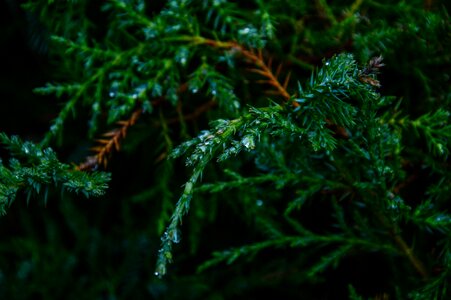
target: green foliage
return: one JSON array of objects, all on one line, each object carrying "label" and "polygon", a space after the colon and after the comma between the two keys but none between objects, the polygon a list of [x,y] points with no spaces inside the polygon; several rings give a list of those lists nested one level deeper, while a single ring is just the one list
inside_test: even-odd
[{"label": "green foliage", "polygon": [[70,166],[66,164],[60,163],[54,151],[48,147],[44,149],[30,142],[23,142],[16,135],[10,138],[2,132],[0,135],[0,142],[6,146],[10,151],[14,158],[10,159],[9,168],[3,165],[0,159],[0,174],[2,181],[0,184],[0,213],[5,215],[7,207],[14,201],[19,190],[25,190],[27,193],[27,202],[33,194],[40,194],[43,188],[43,199],[47,203],[49,185],[54,185],[61,186],[62,190],[66,190],[76,193],[81,193],[87,197],[104,195],[107,185],[110,180],[110,176],[108,173],[96,172],[89,174],[84,172],[71,170]]},{"label": "green foliage", "polygon": [[[2,156],[10,157],[8,165],[0,164],[0,208],[2,215],[22,190],[45,200],[59,197],[48,191],[51,186],[90,197],[104,195],[108,185],[112,192],[87,206],[85,199],[49,201],[49,210],[41,222],[35,219],[34,207],[10,209],[1,221],[23,227],[16,238],[13,232],[0,246],[0,298],[138,298],[203,299],[253,298],[258,292],[274,298],[337,299],[446,299],[450,297],[451,253],[450,170],[449,166],[451,89],[449,85],[451,28],[445,1],[265,1],[190,0],[30,1],[23,5],[29,14],[37,17],[50,34],[48,59],[52,63],[51,82],[34,90],[44,98],[62,103],[57,112],[44,118],[48,132],[32,134],[38,145],[1,132]],[[84,149],[100,136],[91,157]],[[62,161],[76,161],[72,166],[60,161],[51,147],[61,153]],[[58,276],[55,286],[41,279]],[[17,260],[17,265],[5,266],[9,256]],[[36,221],[42,233],[32,229]]]}]

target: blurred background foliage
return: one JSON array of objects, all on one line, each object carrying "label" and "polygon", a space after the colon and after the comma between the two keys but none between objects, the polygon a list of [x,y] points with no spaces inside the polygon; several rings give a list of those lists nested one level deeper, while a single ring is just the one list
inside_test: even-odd
[{"label": "blurred background foliage", "polygon": [[[450,288],[438,289],[434,282],[446,282],[451,268],[449,202],[450,169],[448,156],[449,132],[427,132],[420,127],[434,121],[449,124],[449,115],[433,114],[440,109],[449,111],[451,99],[450,79],[451,37],[448,0],[378,1],[367,0],[345,1],[227,1],[223,0],[163,1],[121,0],[23,1],[3,0],[0,4],[0,42],[3,54],[0,71],[0,131],[55,149],[61,161],[80,166],[105,133],[122,127],[135,111],[141,113],[135,123],[127,125],[127,136],[120,136],[121,150],[88,166],[112,172],[108,193],[102,198],[87,199],[52,188],[46,201],[37,197],[27,201],[27,193],[20,193],[5,215],[0,218],[0,299],[257,299],[263,296],[281,299],[435,299],[445,299]],[[278,189],[274,177],[255,185],[241,179],[257,175],[249,153],[240,154],[236,159],[206,166],[203,179],[207,184],[199,188],[181,227],[182,242],[173,248],[174,262],[163,279],[154,275],[161,239],[190,171],[181,160],[166,160],[168,154],[179,144],[207,129],[210,121],[238,117],[248,110],[248,106],[261,107],[284,97],[266,94],[272,87],[258,84],[259,75],[249,72],[249,63],[237,57],[234,48],[217,42],[234,41],[245,49],[263,49],[264,61],[273,60],[273,69],[281,62],[281,78],[291,74],[288,89],[297,90],[297,82],[308,82],[313,71],[321,66],[323,59],[342,52],[350,52],[362,66],[373,57],[383,55],[385,65],[378,76],[381,95],[393,96],[391,105],[382,108],[383,121],[404,132],[401,152],[411,160],[402,162],[406,180],[399,193],[413,208],[417,220],[401,223],[432,275],[418,295],[413,292],[421,280],[402,255],[386,255],[380,251],[357,251],[348,257],[333,246],[304,248],[276,247],[253,251],[239,247],[285,233],[296,234],[291,222],[280,217],[286,207],[280,200],[298,198],[307,208],[296,213],[303,224],[317,233],[328,232],[340,210],[330,196],[316,194],[318,186],[306,187],[303,195],[292,189]],[[208,267],[212,251],[221,256],[226,249],[238,249],[243,257],[230,264]],[[269,148],[259,156],[260,164],[292,158],[291,147],[284,145],[286,157],[279,157]],[[430,203],[420,198],[434,199],[435,206],[428,216],[443,217],[439,224],[421,216]],[[306,273],[305,266],[312,267],[311,256],[324,264],[313,277]],[[449,256],[448,266],[438,259],[440,250]],[[12,155],[2,147],[0,153],[4,162]],[[329,255],[340,257],[340,264],[327,261]],[[347,214],[349,202],[340,203]],[[418,121],[408,129],[408,119]],[[234,187],[223,182],[239,181]],[[371,226],[371,220],[360,223]],[[422,222],[421,230],[413,229]]]}]

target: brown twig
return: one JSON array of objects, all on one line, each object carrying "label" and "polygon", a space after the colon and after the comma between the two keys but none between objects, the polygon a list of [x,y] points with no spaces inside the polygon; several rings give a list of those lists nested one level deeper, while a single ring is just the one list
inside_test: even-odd
[{"label": "brown twig", "polygon": [[423,263],[418,258],[413,251],[407,244],[398,231],[400,231],[396,224],[390,224],[386,217],[379,213],[376,214],[376,215],[383,226],[387,228],[390,235],[393,239],[395,243],[400,249],[423,279],[428,279],[429,275]]},{"label": "brown twig", "polygon": [[104,138],[96,140],[98,143],[98,145],[90,149],[97,153],[86,158],[85,162],[80,164],[75,168],[78,170],[91,170],[96,168],[97,166],[101,165],[106,168],[108,160],[113,150],[118,151],[120,150],[120,143],[126,136],[128,129],[135,124],[143,110],[139,109],[134,112],[128,120],[122,121],[117,122],[121,127],[112,130],[102,135]]},{"label": "brown twig", "polygon": [[395,242],[417,271],[422,277],[423,279],[427,279],[429,275],[425,268],[423,263],[417,258],[413,251],[407,244],[397,231],[397,229],[396,228],[391,231],[392,238],[393,238]]},{"label": "brown twig", "polygon": [[431,9],[433,5],[433,0],[425,0],[424,3],[425,10],[431,10]]},{"label": "brown twig", "polygon": [[[287,103],[293,97],[288,93],[287,89],[289,82],[291,73],[288,73],[283,83],[277,80],[282,68],[282,63],[278,66],[274,74],[271,69],[272,62],[272,58],[268,59],[268,63],[265,63],[261,49],[256,54],[254,50],[249,50],[235,42],[224,42],[207,39],[201,38],[198,42],[217,48],[228,49],[235,51],[244,57],[256,67],[247,69],[252,72],[260,75],[266,79],[257,81],[257,83],[263,83],[271,86],[275,89],[266,91],[265,94],[282,96]],[[345,128],[333,124],[330,120],[326,120],[328,127],[334,131],[337,137],[348,139],[349,135]],[[361,77],[366,76],[372,72],[376,72],[379,68],[383,66],[382,61],[382,57],[377,57],[379,58],[372,59],[365,70],[369,73],[368,74],[364,73]],[[291,105],[294,107],[300,107],[299,103],[295,101],[291,101]]]},{"label": "brown twig", "polygon": [[[283,97],[285,101],[289,101],[291,97],[287,90],[287,86],[290,78],[290,74],[285,78],[284,83],[279,82],[278,77],[282,69],[282,65],[278,66],[275,73],[271,70],[272,62],[272,58],[268,59],[268,61],[266,64],[265,62],[262,51],[258,49],[257,54],[253,49],[249,50],[235,42],[224,42],[207,39],[202,38],[198,43],[203,43],[216,48],[221,48],[230,50],[235,51],[241,55],[249,61],[249,62],[256,67],[247,69],[252,72],[260,75],[266,79],[257,82],[262,83],[268,84],[274,88],[271,94],[279,95]],[[296,107],[300,104],[292,100],[291,104]]]},{"label": "brown twig", "polygon": [[376,87],[380,87],[380,84],[378,80],[370,76],[374,75],[379,73],[380,68],[381,68],[385,65],[381,62],[383,61],[383,57],[381,56],[377,56],[379,57],[373,57],[367,64],[364,69],[360,72],[359,76],[359,80],[363,82],[371,85]]},{"label": "brown twig", "polygon": [[[243,56],[255,65],[258,69],[254,68],[250,68],[249,71],[256,73],[266,78],[263,82],[268,84],[274,87],[278,94],[283,97],[287,101],[289,101],[291,97],[286,88],[289,78],[289,74],[287,77],[284,84],[281,84],[277,78],[278,74],[280,74],[281,68],[281,64],[277,69],[275,74],[272,72],[271,67],[272,59],[268,60],[268,65],[264,61],[262,52],[260,49],[257,54],[252,50],[247,50],[239,46],[241,51],[240,52]],[[293,105],[297,106],[298,104],[297,102],[293,102]]]}]

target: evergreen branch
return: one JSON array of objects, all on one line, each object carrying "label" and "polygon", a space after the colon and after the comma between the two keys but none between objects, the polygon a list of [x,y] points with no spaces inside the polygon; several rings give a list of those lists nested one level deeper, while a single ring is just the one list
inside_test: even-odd
[{"label": "evergreen branch", "polygon": [[[188,212],[195,186],[207,164],[211,161],[215,154],[224,144],[228,142],[244,123],[247,118],[242,118],[227,122],[227,126],[220,126],[213,136],[208,131],[197,140],[203,141],[197,145],[194,155],[191,157],[195,161],[188,161],[189,164],[195,165],[192,175],[185,185],[182,195],[178,201],[172,215],[170,223],[162,238],[162,244],[158,258],[155,274],[160,277],[166,275],[166,268],[167,264],[172,262],[172,244],[180,242],[180,234],[179,225],[181,225],[182,217]],[[180,151],[184,151],[179,148],[174,150],[172,157],[181,155]],[[186,146],[190,147],[191,143]]]},{"label": "evergreen branch", "polygon": [[332,25],[336,25],[337,23],[337,21],[330,7],[327,3],[326,0],[315,0],[315,3],[320,15],[324,17],[330,21]]},{"label": "evergreen branch", "polygon": [[441,299],[445,299],[449,298],[449,284],[451,277],[451,272],[450,274],[451,266],[451,252],[449,251],[450,241],[449,237],[445,244],[445,245],[441,260],[441,264],[442,266],[439,274],[427,281],[424,285],[420,287],[416,287],[414,291],[409,294],[409,297],[416,300]]},{"label": "evergreen branch", "polygon": [[[286,88],[288,81],[289,77],[288,76],[284,84],[280,83],[277,78],[272,71],[270,65],[271,65],[270,60],[267,65],[263,58],[262,50],[260,50],[256,53],[252,50],[248,50],[243,47],[235,42],[224,42],[207,39],[200,37],[196,37],[194,40],[196,44],[205,44],[217,48],[229,50],[238,52],[241,55],[251,63],[259,69],[250,69],[250,71],[259,74],[267,79],[266,83],[274,87],[279,95],[283,97],[285,101],[289,101],[291,97]],[[299,105],[295,102],[291,102],[295,107]],[[280,73],[280,69],[277,73]]]},{"label": "evergreen branch", "polygon": [[51,126],[49,130],[45,135],[41,143],[41,147],[45,147],[49,145],[52,138],[56,136],[58,137],[58,141],[61,141],[61,136],[60,134],[65,121],[69,116],[70,113],[75,114],[75,106],[78,101],[81,94],[80,92],[77,92],[76,96],[73,96],[70,100],[65,103],[64,107],[60,111],[57,117],[53,120],[53,124]]},{"label": "evergreen branch", "polygon": [[220,100],[219,105],[222,108],[227,110],[235,115],[240,107],[240,101],[233,91],[234,89],[230,81],[230,79],[220,73],[206,61],[204,61],[190,76],[188,83],[188,87],[193,94],[197,93],[206,86],[207,88],[207,95],[215,100]]},{"label": "evergreen branch", "polygon": [[402,252],[404,254],[415,269],[422,277],[423,279],[427,279],[429,275],[422,261],[419,260],[411,248],[407,244],[401,235],[399,227],[394,223],[390,225],[390,223],[385,216],[378,213],[374,215],[376,215],[383,226],[387,228],[390,235],[395,243]]},{"label": "evergreen branch", "polygon": [[98,47],[90,47],[85,44],[80,44],[66,38],[59,36],[51,36],[51,40],[60,45],[66,49],[66,54],[70,54],[73,52],[77,53],[81,53],[84,55],[89,55],[92,59],[97,58],[110,59],[114,59],[119,54],[114,51],[101,49]]},{"label": "evergreen branch", "polygon": [[[174,242],[174,235],[179,240],[179,225],[183,216],[188,212],[195,185],[206,167],[216,154],[220,162],[238,154],[243,150],[252,151],[255,147],[255,141],[260,139],[261,132],[268,131],[274,136],[304,135],[315,130],[315,134],[309,134],[309,140],[314,150],[325,149],[333,149],[336,143],[334,139],[324,126],[326,114],[337,115],[333,120],[338,123],[352,126],[356,108],[350,104],[343,102],[352,96],[361,98],[360,101],[367,102],[373,101],[377,96],[367,84],[359,80],[359,71],[352,56],[344,54],[335,57],[324,63],[324,67],[313,77],[305,90],[299,86],[299,98],[294,100],[300,107],[285,108],[278,106],[257,109],[251,108],[250,113],[232,121],[218,120],[214,126],[214,130],[202,132],[198,137],[182,144],[171,153],[172,158],[180,156],[191,150],[191,154],[186,161],[186,165],[195,167],[191,177],[185,185],[184,191],[176,206],[169,225],[162,239],[162,245],[157,264],[156,274],[162,277],[166,272],[166,265],[172,261],[172,246]],[[240,140],[233,139],[238,133],[240,136]],[[322,97],[328,103],[322,106]]]},{"label": "evergreen branch", "polygon": [[43,201],[47,203],[48,191],[50,185],[60,186],[64,189],[77,193],[83,193],[86,197],[95,196],[100,196],[104,194],[111,176],[107,173],[95,172],[88,174],[78,171],[71,170],[70,166],[59,162],[53,150],[49,148],[42,149],[41,147],[30,142],[23,142],[18,137],[14,136],[10,138],[4,133],[0,133],[0,142],[8,148],[13,156],[20,159],[14,158],[10,160],[9,168],[3,165],[0,159],[0,213],[5,214],[7,205],[8,207],[15,200],[18,190],[24,190],[28,193],[27,197],[28,201],[33,194],[40,194],[43,187],[44,189]]},{"label": "evergreen branch", "polygon": [[411,220],[417,225],[428,230],[428,231],[435,230],[442,233],[446,235],[447,234],[451,233],[451,215],[442,211],[438,210],[435,204],[429,199],[418,205],[409,217],[410,221]]},{"label": "evergreen branch", "polygon": [[[424,265],[417,257],[398,232],[394,231],[391,232],[393,238],[395,242],[403,252],[404,254],[408,259],[416,270],[423,278],[423,279],[427,279],[429,276],[427,271]],[[393,229],[398,231],[400,230],[398,229]]]},{"label": "evergreen branch", "polygon": [[59,98],[63,95],[65,94],[70,95],[74,93],[80,89],[81,85],[77,83],[69,84],[55,84],[47,83],[45,87],[37,88],[33,90],[38,94],[44,95],[55,94],[57,98]]},{"label": "evergreen branch", "polygon": [[440,108],[434,112],[430,112],[422,115],[415,120],[411,120],[406,117],[399,117],[400,113],[386,115],[381,121],[396,127],[398,126],[404,129],[412,129],[415,136],[420,137],[420,136],[424,137],[429,151],[438,156],[444,157],[445,161],[450,151],[451,131],[451,126],[448,122],[451,115],[449,111],[443,108]]},{"label": "evergreen branch", "polygon": [[358,10],[362,4],[363,4],[364,0],[355,0],[353,4],[350,7],[345,13],[345,17],[348,18],[352,17]]},{"label": "evergreen branch", "polygon": [[342,245],[337,249],[322,257],[320,261],[312,267],[310,269],[307,276],[312,278],[316,276],[317,276],[318,273],[322,272],[326,269],[331,265],[335,268],[341,260],[354,248],[354,245]]},{"label": "evergreen branch", "polygon": [[[286,102],[289,102],[292,97],[287,91],[287,87],[289,80],[290,72],[283,83],[278,81],[277,76],[280,72],[280,65],[275,74],[271,71],[271,60],[266,64],[261,50],[256,53],[252,50],[247,50],[235,42],[225,42],[208,39],[199,36],[195,37],[185,37],[180,38],[181,41],[187,41],[196,44],[205,44],[216,48],[229,50],[240,54],[258,68],[251,68],[250,71],[259,74],[267,79],[261,82],[266,83],[275,88],[275,93],[283,97]],[[369,84],[376,87],[380,86],[378,81],[373,78],[378,73],[380,68],[385,65],[382,62],[382,57],[377,57],[370,60],[366,67],[359,72],[359,80],[364,83]],[[329,127],[333,128],[338,136],[348,137],[346,129],[335,125],[349,124],[346,120],[350,117],[345,115],[345,111],[337,114],[342,117],[339,123],[335,120],[330,120],[326,115],[325,119]],[[323,82],[317,83],[317,87],[313,87],[311,81],[311,91],[323,93],[323,87],[329,86],[329,82],[334,82],[330,75],[342,74],[340,73],[321,73],[317,75]],[[298,99],[290,102],[294,108],[300,108],[303,99]],[[306,96],[314,96],[311,93]],[[342,84],[344,79],[340,78]],[[300,93],[304,94],[301,88]],[[339,99],[336,95],[335,98]]]},{"label": "evergreen branch", "polygon": [[440,109],[433,113],[427,113],[415,120],[410,123],[416,133],[422,132],[426,138],[427,144],[430,150],[435,153],[446,158],[450,150],[451,142],[451,124],[449,124],[449,120],[451,113],[444,109]]},{"label": "evergreen branch", "polygon": [[372,251],[376,250],[380,251],[384,251],[392,253],[399,253],[396,249],[385,243],[377,244],[370,242],[365,239],[361,239],[354,237],[348,237],[333,235],[328,236],[316,235],[309,231],[307,236],[284,236],[280,238],[268,240],[220,252],[213,252],[213,258],[201,264],[198,268],[198,272],[201,272],[211,267],[223,262],[227,264],[231,264],[242,256],[254,256],[265,249],[272,248],[284,248],[288,247],[295,248],[302,248],[314,245],[342,244],[342,246],[331,255],[312,267],[308,272],[309,274],[313,275],[323,270],[329,265],[337,260],[339,255],[341,256],[349,252],[353,247],[366,248]]},{"label": "evergreen branch", "polygon": [[[63,108],[59,113],[57,117],[53,121],[53,123],[49,130],[44,137],[40,144],[44,147],[48,146],[53,138],[57,135],[61,141],[61,134],[64,123],[71,113],[75,116],[75,108],[80,99],[90,86],[96,82],[96,81],[101,80],[110,69],[111,68],[118,65],[123,60],[126,55],[119,55],[100,69],[86,81],[82,84],[81,84],[79,89],[74,94],[65,104]],[[38,92],[45,92],[47,93],[52,91],[48,88],[39,89]],[[61,90],[56,92],[61,93]]]},{"label": "evergreen branch", "polygon": [[215,1],[208,0],[203,3],[203,9],[208,9],[206,17],[206,22],[208,23],[212,21],[213,25],[213,28],[219,32],[224,36],[228,31],[237,32],[238,28],[242,27],[246,24],[242,19],[242,15],[240,15],[240,11],[236,4],[228,1]]},{"label": "evergreen branch", "polygon": [[210,183],[212,184],[205,183],[200,186],[195,190],[199,192],[203,192],[216,193],[221,192],[227,189],[237,188],[241,187],[246,186],[256,185],[268,182],[274,182],[278,187],[282,187],[291,181],[297,181],[298,177],[294,174],[279,174],[281,175],[273,174],[265,174],[260,176],[250,177],[239,177],[239,179],[231,181]]},{"label": "evergreen branch", "polygon": [[[242,55],[256,66],[261,69],[261,71],[254,69],[249,70],[259,74],[267,78],[267,83],[275,88],[279,95],[283,97],[285,101],[289,101],[291,97],[287,90],[286,90],[289,77],[288,75],[284,84],[281,84],[273,73],[270,67],[270,63],[268,66],[264,61],[261,49],[257,55],[254,51],[245,49],[240,46],[237,47]],[[295,106],[297,106],[296,102],[291,103]],[[277,73],[281,72],[279,70]]]},{"label": "evergreen branch", "polygon": [[[192,37],[188,36],[181,36],[183,37],[171,38],[166,38],[165,41],[171,41],[188,42],[197,45],[207,45],[215,48],[228,50],[241,55],[252,64],[258,68],[254,69],[252,67],[249,71],[256,73],[266,78],[264,82],[274,87],[277,93],[284,98],[285,101],[289,101],[291,97],[286,88],[290,77],[288,75],[283,84],[279,82],[276,75],[272,71],[270,66],[271,64],[271,59],[266,64],[263,58],[263,54],[261,48],[257,53],[253,50],[249,50],[234,41],[221,41],[209,39],[199,36]],[[297,107],[299,105],[295,102],[291,102],[293,106]],[[276,72],[276,74],[280,73],[280,70]]]}]

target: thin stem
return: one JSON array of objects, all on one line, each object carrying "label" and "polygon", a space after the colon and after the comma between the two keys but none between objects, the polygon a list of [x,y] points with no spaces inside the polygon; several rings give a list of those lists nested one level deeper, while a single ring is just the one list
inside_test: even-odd
[{"label": "thin stem", "polygon": [[[237,52],[247,59],[254,65],[259,68],[259,70],[253,69],[251,71],[255,72],[269,79],[266,82],[275,88],[278,94],[283,97],[286,101],[290,100],[291,96],[286,89],[286,86],[280,82],[274,74],[269,66],[265,63],[261,50],[257,54],[253,51],[245,49],[245,48],[237,43],[232,41],[226,42],[213,40],[197,36],[190,39],[186,36],[178,40],[183,41],[190,41],[196,44],[205,44],[216,48],[232,50]],[[300,105],[296,102],[292,100],[291,104],[296,107]]]},{"label": "thin stem", "polygon": [[422,277],[423,279],[427,279],[429,275],[425,268],[423,263],[416,256],[413,252],[413,251],[399,234],[400,233],[392,232],[392,236],[395,242],[402,251],[407,257],[411,263],[417,271]]},{"label": "thin stem", "polygon": [[355,0],[355,1],[351,6],[349,10],[349,11],[346,12],[345,17],[348,18],[352,16],[353,16],[363,3],[364,0]]},{"label": "thin stem", "polygon": [[102,139],[96,140],[100,145],[91,149],[97,153],[95,155],[87,157],[85,161],[76,167],[77,170],[88,170],[92,169],[98,165],[103,165],[105,168],[107,164],[109,156],[113,150],[120,151],[120,143],[126,136],[128,129],[135,124],[143,110],[139,109],[132,113],[132,114],[129,120],[116,122],[123,127],[114,129],[102,135],[108,139]]},{"label": "thin stem", "polygon": [[423,279],[427,279],[429,276],[427,271],[422,261],[417,258],[413,251],[407,244],[400,234],[399,231],[400,231],[396,224],[391,224],[393,225],[388,224],[387,218],[379,213],[378,212],[377,216],[382,225],[388,228],[390,235],[398,247],[402,252],[408,259],[417,272],[421,275]]},{"label": "thin stem", "polygon": [[321,15],[322,15],[330,21],[332,25],[333,25],[337,24],[337,21],[332,11],[332,10],[325,0],[316,0],[316,5]]}]

